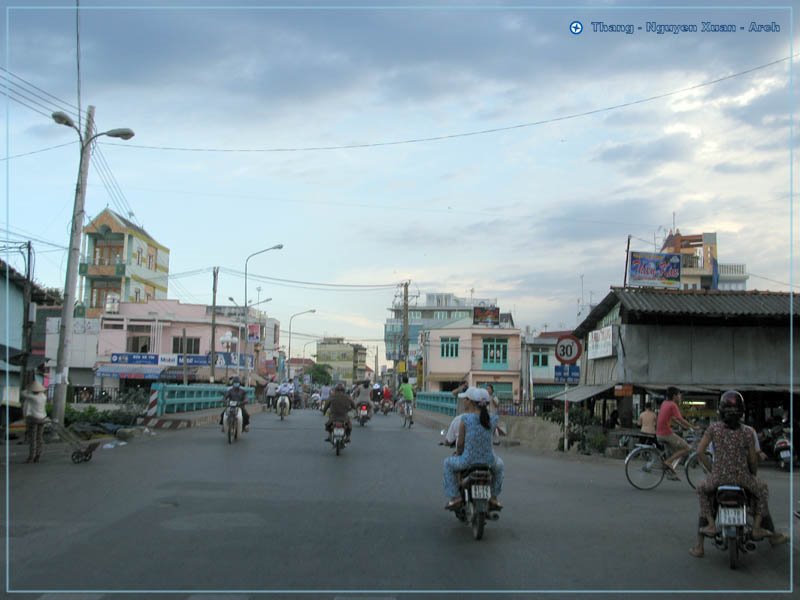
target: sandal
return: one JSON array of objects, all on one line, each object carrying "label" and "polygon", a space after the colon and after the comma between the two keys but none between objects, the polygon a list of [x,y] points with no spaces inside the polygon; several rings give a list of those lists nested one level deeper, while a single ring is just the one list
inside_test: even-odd
[{"label": "sandal", "polygon": [[772,538],[775,534],[771,531],[766,529],[760,528],[754,528],[751,533],[751,538],[755,541],[760,541],[767,538]]},{"label": "sandal", "polygon": [[502,510],[503,506],[502,505],[498,500],[494,499],[494,500],[490,499],[489,502],[489,509],[491,510],[495,510],[497,511]]},{"label": "sandal", "polygon": [[716,529],[714,525],[709,525],[698,530],[701,535],[712,538],[716,537],[717,533]]},{"label": "sandal", "polygon": [[694,557],[697,558],[702,558],[704,555],[704,550],[696,547],[691,547],[689,550],[689,554]]},{"label": "sandal", "polygon": [[787,543],[789,539],[788,535],[781,533],[775,533],[770,537],[769,541],[771,546],[775,546]]},{"label": "sandal", "polygon": [[453,510],[459,507],[463,504],[463,500],[460,498],[449,501],[446,505],[445,508],[447,510]]}]

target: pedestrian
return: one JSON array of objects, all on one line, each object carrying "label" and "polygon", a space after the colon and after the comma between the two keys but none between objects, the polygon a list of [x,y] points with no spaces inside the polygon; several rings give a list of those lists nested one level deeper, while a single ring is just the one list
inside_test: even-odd
[{"label": "pedestrian", "polygon": [[268,383],[266,391],[267,407],[270,409],[274,408],[275,400],[278,390],[278,385],[273,377],[273,379]]},{"label": "pedestrian", "polygon": [[493,383],[487,383],[486,387],[490,400],[488,408],[490,416],[493,415],[498,414],[499,410],[499,400],[494,391]]},{"label": "pedestrian", "polygon": [[23,410],[29,442],[29,454],[26,462],[29,463],[33,462],[38,463],[42,452],[44,424],[47,418],[45,406],[46,404],[46,389],[39,382],[34,380],[23,394],[23,399],[24,403]]}]

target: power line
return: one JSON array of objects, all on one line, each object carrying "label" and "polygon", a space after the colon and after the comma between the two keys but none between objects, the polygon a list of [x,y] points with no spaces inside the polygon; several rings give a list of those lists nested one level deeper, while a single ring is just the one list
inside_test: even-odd
[{"label": "power line", "polygon": [[[291,280],[255,275],[248,272],[248,278],[275,283],[298,286],[312,286],[325,289],[338,290],[365,291],[381,291],[387,289],[394,289],[397,283],[385,284],[336,284]],[[239,277],[244,277],[245,272],[227,268],[220,269],[227,274]]]},{"label": "power line", "polygon": [[791,59],[800,55],[796,54],[713,80],[641,99],[582,112],[508,126],[444,135],[384,142],[364,143],[346,145],[279,148],[243,149],[201,148],[128,144],[107,143],[131,148],[193,152],[246,153],[323,151],[330,150],[355,149],[398,145],[438,141],[489,134],[549,124],[616,110],[654,101],[712,85],[761,70]]},{"label": "power line", "polygon": [[31,155],[71,145],[78,143],[78,141],[74,141],[66,143],[48,147],[20,154],[0,158],[0,161],[10,160]]}]

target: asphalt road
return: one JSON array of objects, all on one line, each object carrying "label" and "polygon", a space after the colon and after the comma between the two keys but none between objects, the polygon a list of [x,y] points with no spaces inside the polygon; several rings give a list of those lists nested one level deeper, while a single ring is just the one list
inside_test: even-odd
[{"label": "asphalt road", "polygon": [[[488,523],[483,541],[474,541],[470,530],[443,509],[442,461],[450,451],[438,445],[439,432],[422,426],[402,430],[398,416],[376,415],[366,427],[354,426],[353,442],[338,458],[323,438],[323,417],[314,411],[296,411],[283,423],[272,413],[253,414],[251,432],[231,446],[217,427],[207,426],[137,438],[128,445],[97,451],[90,463],[73,465],[67,453],[50,446],[42,464],[21,464],[24,455],[12,456],[3,473],[9,476],[8,576],[7,590],[63,599],[56,591],[76,592],[68,598],[124,598],[170,590],[170,598],[255,597],[266,591],[279,598],[305,591],[304,597],[355,598],[444,597],[446,592],[484,591],[509,598],[574,597],[596,591],[632,598],[666,590],[681,598],[708,591],[749,591],[748,598],[773,598],[792,589],[791,563],[797,573],[798,545],[773,548],[763,543],[735,572],[728,568],[727,555],[707,543],[705,559],[689,557],[697,511],[696,496],[686,483],[665,481],[650,493],[634,490],[625,479],[622,461],[603,458],[537,454],[523,447],[500,448],[507,467],[501,520]],[[779,529],[790,530],[789,474],[763,467],[761,474],[770,484],[772,512]]]}]

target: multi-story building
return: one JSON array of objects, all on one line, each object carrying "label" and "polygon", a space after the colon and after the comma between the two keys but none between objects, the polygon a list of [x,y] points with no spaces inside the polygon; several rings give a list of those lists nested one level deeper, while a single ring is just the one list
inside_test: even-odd
[{"label": "multi-story building", "polygon": [[571,331],[544,331],[534,334],[527,332],[522,339],[522,379],[524,387],[523,397],[531,400],[531,409],[535,404],[537,413],[549,410],[552,406],[552,402],[548,397],[564,389],[564,383],[555,383],[555,368],[559,363],[556,358],[555,350],[556,342],[560,337],[571,334]]},{"label": "multi-story building", "polygon": [[[424,329],[437,328],[459,320],[473,317],[473,307],[497,306],[497,299],[467,298],[458,297],[451,293],[426,293],[424,305],[415,300],[409,303],[408,316],[408,330],[409,350],[408,363],[413,366],[421,355],[419,340],[420,332]],[[395,362],[395,372],[402,357],[403,319],[403,303],[399,300],[389,309],[391,317],[387,319],[384,328],[384,338],[386,349],[386,359]]]},{"label": "multi-story building", "polygon": [[513,321],[508,319],[490,327],[482,323],[476,324],[470,317],[436,328],[427,328],[421,333],[422,359],[422,388],[426,391],[448,391],[454,389],[466,379],[470,386],[484,386],[489,383],[493,384],[495,392],[501,402],[510,402],[521,399],[521,331],[513,326]]},{"label": "multi-story building", "polygon": [[366,347],[356,344],[346,343],[342,337],[326,337],[317,343],[317,364],[330,364],[333,380],[343,382],[347,385],[351,385],[356,381],[366,379]]},{"label": "multi-story building", "polygon": [[685,235],[676,230],[673,234],[671,230],[662,244],[661,253],[681,254],[681,270],[680,281],[682,289],[709,289],[732,290],[745,290],[748,277],[746,264],[722,263],[718,262],[716,233],[708,233]]},{"label": "multi-story building", "polygon": [[157,242],[142,228],[111,210],[106,208],[84,228],[82,259],[79,266],[81,297],[87,317],[97,317],[106,310],[106,306],[121,302],[132,302],[143,303],[149,300],[167,299],[169,264],[169,249]]}]

